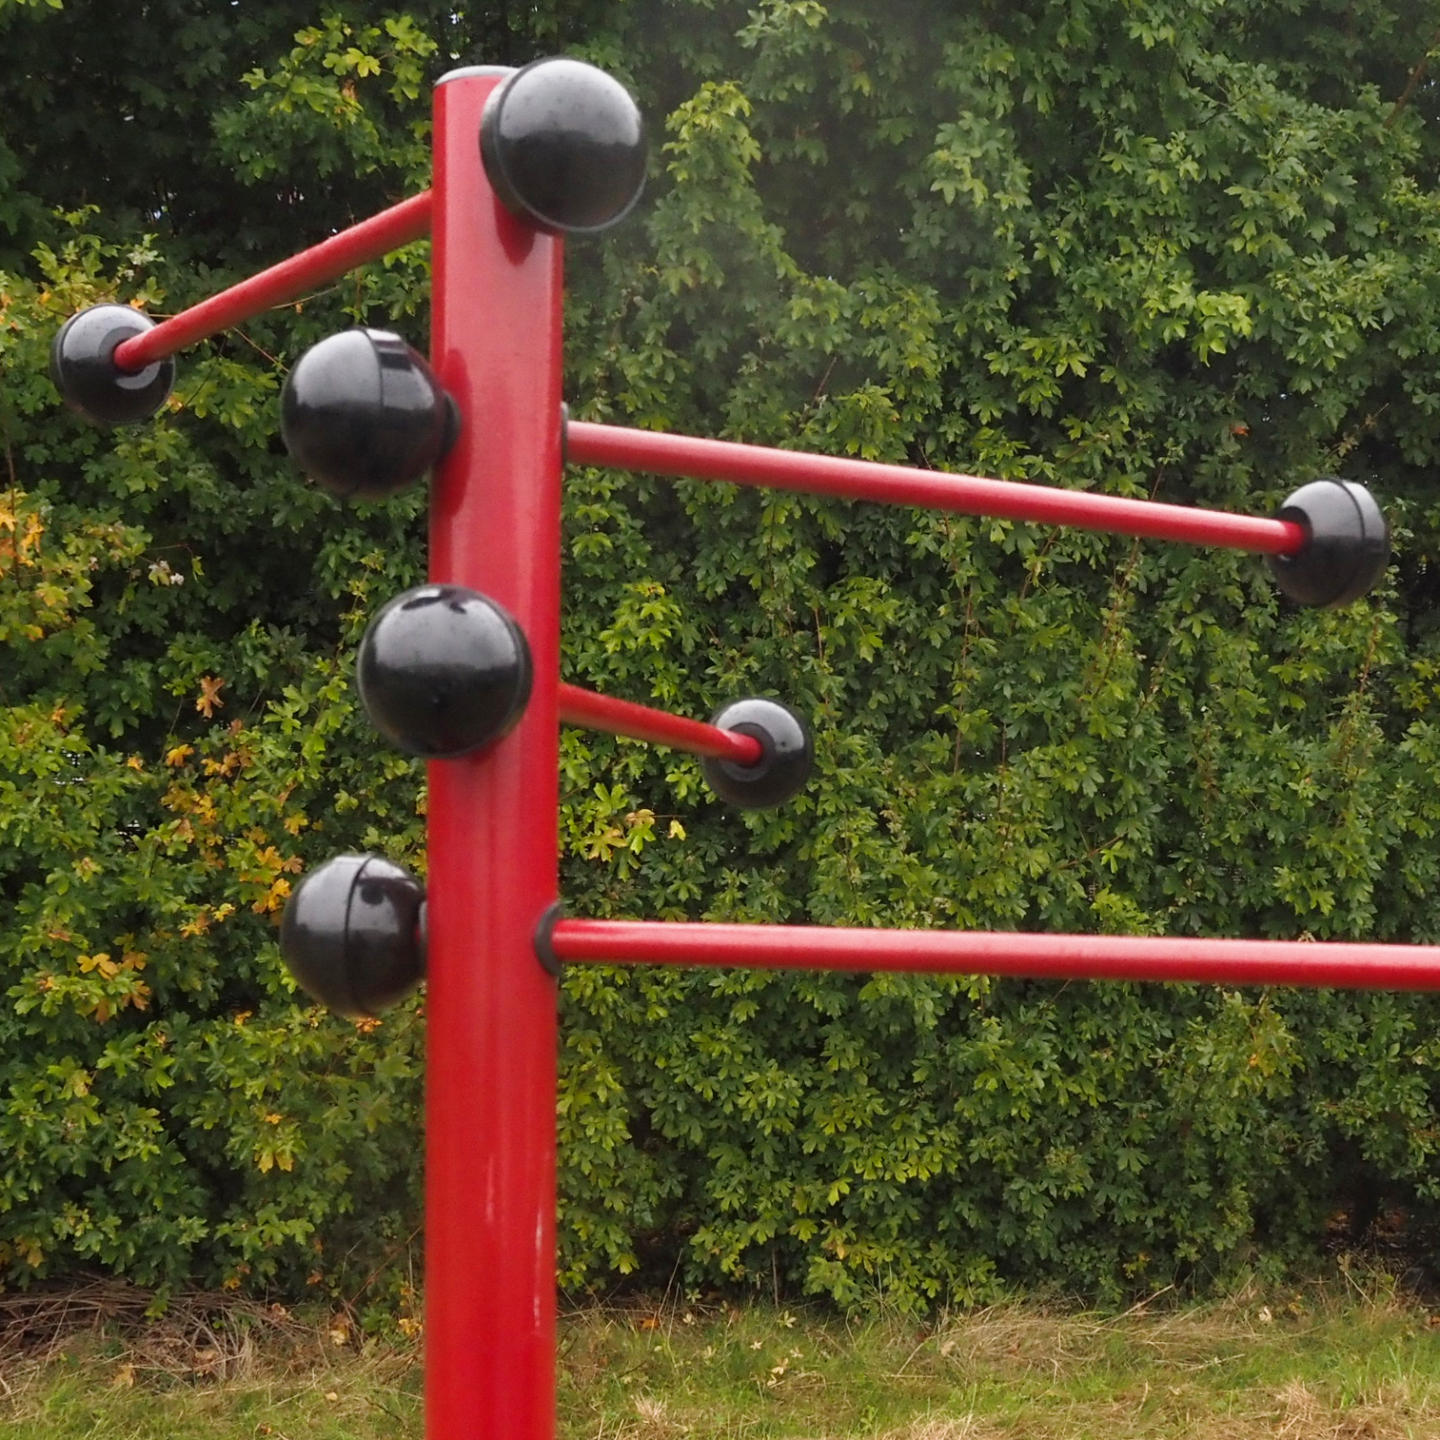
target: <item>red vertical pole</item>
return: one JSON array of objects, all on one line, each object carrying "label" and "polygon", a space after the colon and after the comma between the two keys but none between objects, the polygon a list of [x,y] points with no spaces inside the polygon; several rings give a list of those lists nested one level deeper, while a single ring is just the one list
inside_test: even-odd
[{"label": "red vertical pole", "polygon": [[512,217],[497,201],[481,168],[478,134],[483,103],[506,70],[474,66],[442,77],[435,99],[432,364],[463,415],[460,438],[437,473],[431,512],[431,579],[468,585],[504,605],[527,635],[534,663],[533,691],[522,721],[499,745],[476,756],[433,762],[429,771],[426,1166],[426,1440],[553,1440],[555,1305],[554,1272],[556,988],[534,955],[532,932],[557,893],[558,718],[561,425],[561,244]]}]

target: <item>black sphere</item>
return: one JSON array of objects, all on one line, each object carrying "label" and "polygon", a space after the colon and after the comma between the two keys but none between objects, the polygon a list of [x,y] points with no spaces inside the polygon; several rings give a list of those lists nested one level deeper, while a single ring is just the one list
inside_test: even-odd
[{"label": "black sphere", "polygon": [[401,867],[381,857],[350,854],[334,858],[306,876],[287,902],[279,935],[282,954],[297,982],[310,996],[338,1014],[353,1018],[376,1014],[399,1000],[418,984],[424,973],[424,892],[418,881]]},{"label": "black sphere", "polygon": [[1389,528],[1375,500],[1361,483],[1326,476],[1301,487],[1286,499],[1276,518],[1301,524],[1308,535],[1302,548],[1292,554],[1266,557],[1279,588],[1292,600],[1310,607],[1336,607],[1349,604],[1367,594],[1382,579],[1389,560]]},{"label": "black sphere", "polygon": [[754,765],[746,766],[713,757],[702,757],[702,770],[708,784],[722,800],[743,808],[771,808],[787,802],[804,787],[813,765],[813,745],[808,727],[791,709],[775,700],[751,697],[731,702],[712,715],[711,723],[721,729],[752,736],[761,742],[762,755]]},{"label": "black sphere", "polygon": [[155,322],[128,305],[100,304],[79,312],[66,322],[51,345],[50,376],[66,405],[88,419],[107,426],[141,421],[152,417],[167,400],[173,387],[175,370],[172,358],[156,362],[135,373],[122,372],[113,362],[114,352],[122,342],[153,329]]},{"label": "black sphere", "polygon": [[563,57],[533,61],[507,78],[490,95],[482,113],[480,145],[484,169],[498,197],[513,212],[547,233],[591,233],[621,221],[638,200],[645,179],[646,145],[643,120],[633,98],[617,81],[593,66]]},{"label": "black sphere", "polygon": [[529,649],[522,631],[510,615],[489,598],[461,586],[434,584],[414,588],[387,603],[373,618],[360,645],[357,669],[361,697],[373,725],[398,749],[425,758],[454,757],[487,745],[507,733],[519,719],[531,693],[532,669]]},{"label": "black sphere", "polygon": [[422,478],[443,456],[456,434],[456,411],[423,358],[397,335],[384,330],[356,328],[325,338],[305,352],[290,372],[281,399],[281,432],[290,456],[305,474],[340,499],[383,499]]}]

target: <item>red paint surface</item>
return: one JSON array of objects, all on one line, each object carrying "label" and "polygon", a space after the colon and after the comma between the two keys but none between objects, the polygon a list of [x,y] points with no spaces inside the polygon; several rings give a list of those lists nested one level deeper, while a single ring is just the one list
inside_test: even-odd
[{"label": "red paint surface", "polygon": [[[554,1440],[555,1292],[554,1288],[556,988],[535,957],[533,935],[557,893],[558,721],[580,724],[749,765],[762,756],[755,738],[559,683],[562,249],[503,210],[480,165],[477,134],[484,100],[506,71],[487,66],[453,73],[436,87],[434,187],[204,301],[117,348],[116,365],[133,372],[432,232],[434,241],[432,365],[464,416],[460,436],[437,473],[431,515],[431,579],[473,587],[504,605],[527,635],[534,663],[534,690],[521,724],[488,752],[430,764],[426,1136],[426,1434],[429,1440]],[[550,934],[554,955],[567,962],[991,974],[1049,978],[1440,990],[1440,948],[1399,945],[895,930],[559,919]],[[577,422],[564,435],[569,461],[1280,554],[1298,552],[1307,536],[1301,525],[1118,497]]]},{"label": "red paint surface", "polygon": [[1387,944],[976,932],[915,931],[826,927],[561,919],[551,932],[555,956],[566,962],[674,964],[678,965],[1008,975],[1041,978],[1212,982],[1226,984],[1440,990],[1440,947]]},{"label": "red paint surface", "polygon": [[631,702],[611,698],[562,682],[558,688],[559,719],[565,723],[648,741],[693,753],[727,760],[742,766],[756,765],[763,756],[763,746],[754,736],[732,731]]},{"label": "red paint surface", "polygon": [[1292,554],[1305,545],[1306,529],[1295,522],[1247,516],[1134,499],[741,444],[573,421],[565,431],[568,462],[929,508],[1275,554]]},{"label": "red paint surface", "polygon": [[554,1434],[556,986],[533,953],[533,930],[557,893],[558,725],[555,694],[559,667],[561,246],[504,212],[483,176],[477,139],[482,103],[504,71],[460,71],[436,87],[432,365],[463,416],[461,436],[437,473],[431,508],[431,578],[472,587],[504,605],[526,633],[534,663],[533,691],[521,723],[490,751],[429,765],[426,1194],[426,1434],[429,1440],[549,1440]]},{"label": "red paint surface", "polygon": [[212,296],[116,347],[114,364],[131,374],[196,342],[234,326],[274,306],[292,301],[365,263],[430,233],[433,192],[425,191]]}]

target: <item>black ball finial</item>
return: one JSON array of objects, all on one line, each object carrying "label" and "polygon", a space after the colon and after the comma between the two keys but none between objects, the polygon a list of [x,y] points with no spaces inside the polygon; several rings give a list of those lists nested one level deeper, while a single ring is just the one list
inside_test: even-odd
[{"label": "black ball finial", "polygon": [[701,758],[702,771],[709,786],[722,799],[741,808],[771,808],[785,803],[804,787],[813,766],[813,745],[808,726],[788,707],[775,700],[752,697],[731,702],[712,715],[711,723],[719,728],[752,736],[761,742],[761,758],[749,767],[713,757]]},{"label": "black ball finial", "polygon": [[399,1001],[419,983],[424,973],[424,891],[418,881],[403,868],[381,857],[349,854],[334,858],[307,875],[286,902],[279,941],[282,954],[297,982],[310,996],[338,1014],[352,1018],[372,1016]]},{"label": "black ball finial", "polygon": [[132,374],[122,371],[114,364],[114,353],[121,343],[154,328],[155,321],[129,306],[112,303],[93,306],[74,315],[63,325],[51,346],[50,376],[66,405],[94,423],[109,426],[142,421],[153,416],[167,400],[174,385],[175,369],[173,359],[157,361]]},{"label": "black ball finial", "polygon": [[479,593],[456,585],[432,584],[413,589],[389,601],[373,618],[361,642],[357,666],[360,694],[371,721],[385,738],[406,753],[427,758],[453,757],[473,751],[502,737],[519,719],[530,696],[532,673],[530,651],[520,627],[502,607]]},{"label": "black ball finial", "polygon": [[635,101],[618,81],[593,66],[564,57],[536,60],[510,75],[488,97],[481,118],[480,148],[485,171],[498,197],[510,210],[546,233],[594,233],[617,223],[633,208],[643,188],[646,162],[645,126]]},{"label": "black ball finial", "polygon": [[1299,488],[1286,499],[1276,518],[1300,524],[1307,531],[1303,547],[1291,554],[1266,557],[1281,592],[1299,604],[1312,607],[1338,607],[1352,603],[1369,592],[1382,579],[1389,560],[1389,534],[1387,524],[1374,498],[1362,484],[1326,476]]},{"label": "black ball finial", "polygon": [[356,327],[324,339],[305,352],[288,375],[282,396],[281,429],[286,448],[301,471],[340,499],[384,499],[420,479],[445,455],[459,427],[455,408],[423,358],[394,332]]}]

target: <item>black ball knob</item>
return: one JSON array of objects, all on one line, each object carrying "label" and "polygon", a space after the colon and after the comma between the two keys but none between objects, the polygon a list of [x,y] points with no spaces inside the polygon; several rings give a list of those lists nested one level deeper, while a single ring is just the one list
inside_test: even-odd
[{"label": "black ball knob", "polygon": [[709,786],[721,799],[742,808],[771,808],[787,802],[804,787],[813,766],[813,745],[808,726],[788,707],[775,700],[752,697],[734,701],[715,712],[710,722],[719,728],[755,737],[763,747],[759,760],[748,766],[713,757],[702,757],[702,771]]},{"label": "black ball knob", "polygon": [[280,933],[281,953],[297,982],[310,996],[338,1014],[353,1018],[372,1016],[400,1000],[418,984],[424,973],[424,890],[408,871],[382,857],[348,854],[334,858],[307,875],[286,902]]},{"label": "black ball knob", "polygon": [[619,222],[637,202],[645,179],[646,145],[643,121],[635,101],[619,82],[593,66],[570,58],[539,59],[508,76],[489,96],[482,112],[480,146],[485,171],[498,197],[513,212],[547,233],[592,233]]},{"label": "black ball knob", "polygon": [[340,499],[383,499],[422,478],[443,456],[458,432],[458,413],[423,358],[394,332],[356,327],[324,339],[305,352],[287,376],[281,402],[281,432],[290,456],[304,473]]},{"label": "black ball knob", "polygon": [[1281,592],[1303,606],[1336,607],[1351,603],[1368,593],[1382,579],[1389,560],[1389,528],[1375,500],[1361,483],[1326,476],[1301,487],[1287,498],[1276,517],[1303,525],[1307,537],[1301,548],[1292,554],[1266,557]]},{"label": "black ball knob", "polygon": [[66,405],[88,419],[106,426],[142,421],[153,416],[167,400],[174,386],[175,370],[173,359],[157,361],[132,374],[122,371],[114,363],[114,352],[122,342],[153,329],[155,322],[130,306],[110,303],[93,306],[74,315],[64,324],[51,345],[50,376]]},{"label": "black ball knob", "polygon": [[532,666],[529,649],[520,627],[502,607],[479,593],[456,585],[432,584],[412,589],[388,602],[373,618],[361,643],[357,665],[360,695],[374,727],[399,750],[424,758],[452,757],[472,751],[499,739],[517,723],[531,694]]}]

